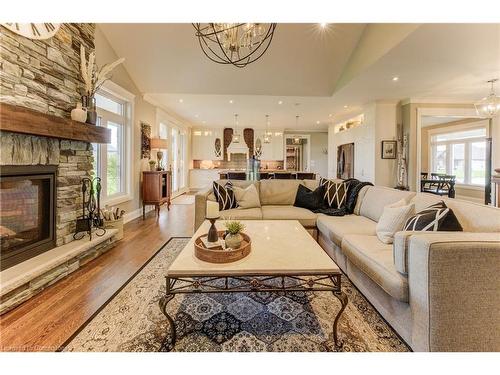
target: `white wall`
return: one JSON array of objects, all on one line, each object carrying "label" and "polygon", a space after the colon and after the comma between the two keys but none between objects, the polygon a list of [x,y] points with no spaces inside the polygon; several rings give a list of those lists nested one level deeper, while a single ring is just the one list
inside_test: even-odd
[{"label": "white wall", "polygon": [[394,186],[396,164],[394,160],[381,159],[381,140],[394,140],[396,137],[396,103],[373,102],[364,106],[362,112],[364,116],[364,121],[363,125],[334,134],[334,129],[337,124],[347,119],[343,118],[329,127],[329,141],[328,174],[329,178],[336,178],[337,146],[348,143],[354,143],[354,178],[363,181],[368,181],[378,185],[389,186]]}]

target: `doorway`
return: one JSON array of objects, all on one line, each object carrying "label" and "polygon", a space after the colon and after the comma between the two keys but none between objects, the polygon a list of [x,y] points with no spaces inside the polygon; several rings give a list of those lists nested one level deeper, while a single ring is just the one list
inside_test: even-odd
[{"label": "doorway", "polygon": [[305,135],[285,135],[285,162],[284,169],[289,171],[304,172],[310,171],[310,135]]}]

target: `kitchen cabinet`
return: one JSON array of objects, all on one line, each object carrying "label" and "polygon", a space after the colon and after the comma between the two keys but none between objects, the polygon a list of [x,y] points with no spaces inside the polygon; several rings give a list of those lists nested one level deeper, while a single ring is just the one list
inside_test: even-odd
[{"label": "kitchen cabinet", "polygon": [[257,138],[259,138],[262,146],[262,152],[259,160],[284,160],[284,139],[283,132],[273,132],[270,143],[264,143],[264,131],[260,130],[255,132],[255,142],[257,142]]},{"label": "kitchen cabinet", "polygon": [[192,133],[192,160],[223,160],[223,133],[222,129],[194,129]]},{"label": "kitchen cabinet", "polygon": [[195,190],[203,190],[208,188],[212,186],[213,181],[218,180],[219,176],[220,169],[191,169],[190,171],[189,188]]}]

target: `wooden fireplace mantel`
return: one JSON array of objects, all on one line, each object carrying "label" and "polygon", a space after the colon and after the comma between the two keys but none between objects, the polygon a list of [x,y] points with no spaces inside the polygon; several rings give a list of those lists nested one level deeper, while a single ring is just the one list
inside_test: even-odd
[{"label": "wooden fireplace mantel", "polygon": [[87,124],[56,116],[35,111],[27,108],[4,103],[0,103],[0,130],[39,136],[88,142],[91,143],[111,143],[111,130],[106,128]]}]

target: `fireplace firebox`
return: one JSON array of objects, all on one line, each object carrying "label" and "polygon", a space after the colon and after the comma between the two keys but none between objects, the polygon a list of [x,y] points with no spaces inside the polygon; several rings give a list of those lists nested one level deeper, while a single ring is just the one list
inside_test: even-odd
[{"label": "fireplace firebox", "polygon": [[56,214],[56,188],[55,184],[57,167],[50,165],[34,165],[32,166],[1,166],[0,171],[0,270],[6,269],[53,248],[56,246],[55,220]]}]

